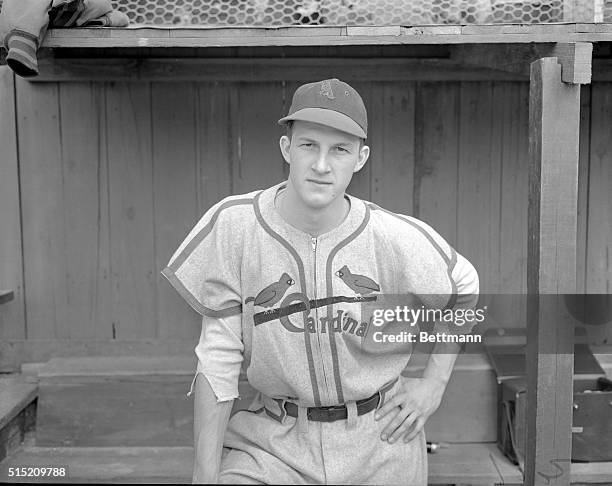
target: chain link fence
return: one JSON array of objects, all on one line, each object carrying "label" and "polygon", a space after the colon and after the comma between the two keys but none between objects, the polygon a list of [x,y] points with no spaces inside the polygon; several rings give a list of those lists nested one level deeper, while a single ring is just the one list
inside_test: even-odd
[{"label": "chain link fence", "polygon": [[507,0],[112,0],[113,6],[127,14],[132,24],[162,25],[249,26],[336,25],[420,25],[437,24],[534,23],[569,22],[612,22],[612,0],[552,0],[547,2]]},{"label": "chain link fence", "polygon": [[250,26],[337,25],[378,25],[469,24],[496,23],[540,23],[586,21],[597,22],[612,21],[612,0],[554,0],[546,2],[500,0],[156,0],[113,0],[117,7],[127,13],[133,23],[168,25],[179,24],[183,25]]}]

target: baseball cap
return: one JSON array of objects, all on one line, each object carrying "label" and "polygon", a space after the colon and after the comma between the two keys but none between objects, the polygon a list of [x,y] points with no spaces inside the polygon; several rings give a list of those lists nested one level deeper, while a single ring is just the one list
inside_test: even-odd
[{"label": "baseball cap", "polygon": [[278,120],[279,125],[284,125],[288,122],[297,120],[317,123],[337,129],[364,139],[367,138],[367,112],[362,99],[358,92],[348,84],[337,79],[333,78],[306,84],[298,87],[293,96],[292,102],[288,115]]}]

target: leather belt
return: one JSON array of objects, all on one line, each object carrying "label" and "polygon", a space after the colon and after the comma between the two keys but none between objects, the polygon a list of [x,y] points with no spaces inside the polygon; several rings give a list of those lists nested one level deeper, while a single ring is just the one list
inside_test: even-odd
[{"label": "leather belt", "polygon": [[[347,419],[348,415],[347,409],[345,405],[336,405],[338,406],[315,407],[307,407],[307,416],[308,420],[322,422],[333,422],[339,420]],[[376,392],[375,394],[368,398],[360,400],[356,402],[357,414],[362,415],[368,413],[376,408],[380,399],[380,393]],[[284,407],[288,416],[294,417],[298,417],[298,406],[290,402],[285,402]]]}]

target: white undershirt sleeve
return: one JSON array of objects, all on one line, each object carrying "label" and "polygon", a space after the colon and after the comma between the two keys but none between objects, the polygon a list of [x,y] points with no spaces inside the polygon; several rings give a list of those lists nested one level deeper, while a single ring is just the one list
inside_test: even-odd
[{"label": "white undershirt sleeve", "polygon": [[237,315],[220,318],[203,315],[202,326],[199,342],[195,348],[195,352],[198,359],[196,372],[189,391],[188,397],[194,392],[195,381],[198,373],[202,374],[208,381],[215,395],[218,402],[231,400],[239,397],[238,384],[244,349],[242,338],[242,330],[241,315]]}]

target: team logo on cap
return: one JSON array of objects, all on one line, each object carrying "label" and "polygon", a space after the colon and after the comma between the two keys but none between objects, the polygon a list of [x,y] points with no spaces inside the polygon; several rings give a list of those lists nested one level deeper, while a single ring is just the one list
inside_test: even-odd
[{"label": "team logo on cap", "polygon": [[335,99],[335,96],[332,90],[331,84],[330,80],[326,80],[322,82],[320,92],[321,95],[326,97],[330,99]]}]

